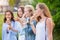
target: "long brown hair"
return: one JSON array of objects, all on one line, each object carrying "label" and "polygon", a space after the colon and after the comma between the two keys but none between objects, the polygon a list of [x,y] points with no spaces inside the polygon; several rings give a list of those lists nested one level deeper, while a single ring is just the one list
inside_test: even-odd
[{"label": "long brown hair", "polygon": [[[21,8],[23,15],[24,13],[24,6],[19,6],[18,9]],[[17,11],[17,13],[18,18],[19,16]]]},{"label": "long brown hair", "polygon": [[[37,4],[40,9],[43,9],[44,16],[48,18],[51,18],[52,19],[52,17],[49,9],[45,3],[39,3]],[[36,18],[38,22],[39,20],[40,22],[41,17],[39,16]],[[52,20],[52,24],[55,25],[53,21],[54,20]]]},{"label": "long brown hair", "polygon": [[[49,10],[49,9],[45,3],[39,3],[37,4],[39,8],[45,10],[43,12],[46,17],[51,18],[52,18],[51,14]],[[39,15],[37,18],[38,22],[41,18]]]},{"label": "long brown hair", "polygon": [[6,11],[5,12],[4,23],[5,23],[7,19],[6,18],[6,13],[9,12],[10,12],[10,13],[12,17],[11,16],[11,21],[14,21],[14,16],[12,11],[8,10]]}]

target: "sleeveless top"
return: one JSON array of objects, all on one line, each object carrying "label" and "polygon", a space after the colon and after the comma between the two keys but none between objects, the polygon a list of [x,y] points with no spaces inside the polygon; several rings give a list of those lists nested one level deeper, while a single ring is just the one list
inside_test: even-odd
[{"label": "sleeveless top", "polygon": [[48,37],[46,25],[46,20],[45,18],[42,22],[38,22],[36,26],[36,39],[34,40],[48,40],[48,38],[46,37]]}]

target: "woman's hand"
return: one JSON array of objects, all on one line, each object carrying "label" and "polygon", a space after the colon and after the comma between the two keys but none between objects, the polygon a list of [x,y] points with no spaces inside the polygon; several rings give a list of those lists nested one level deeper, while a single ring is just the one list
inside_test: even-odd
[{"label": "woman's hand", "polygon": [[10,24],[8,28],[10,30],[12,30],[13,29]]},{"label": "woman's hand", "polygon": [[10,24],[8,27],[8,30],[11,30],[15,32],[19,32],[18,31],[14,29]]},{"label": "woman's hand", "polygon": [[16,20],[14,21],[20,21],[20,18],[18,17],[14,19]]},{"label": "woman's hand", "polygon": [[7,18],[6,23],[9,25],[11,25],[11,22],[9,18]]}]

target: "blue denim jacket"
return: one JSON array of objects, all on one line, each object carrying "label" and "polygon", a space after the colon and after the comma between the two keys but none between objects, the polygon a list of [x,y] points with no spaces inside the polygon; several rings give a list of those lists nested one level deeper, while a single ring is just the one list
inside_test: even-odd
[{"label": "blue denim jacket", "polygon": [[[26,25],[25,32],[25,40],[35,40],[35,35],[32,30],[31,26],[28,22]],[[36,21],[34,20],[32,21],[35,27],[36,27]],[[28,20],[29,22],[29,18],[25,18]]]}]

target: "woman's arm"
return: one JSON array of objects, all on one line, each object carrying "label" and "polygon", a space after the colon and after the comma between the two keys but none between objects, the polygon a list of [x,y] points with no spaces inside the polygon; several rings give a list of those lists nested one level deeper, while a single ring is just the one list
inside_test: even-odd
[{"label": "woman's arm", "polygon": [[30,18],[30,21],[31,27],[35,35],[36,33],[36,26],[35,28],[36,24],[35,26],[33,22],[32,23],[33,19],[35,20],[33,16]]},{"label": "woman's arm", "polygon": [[53,40],[53,32],[52,34],[53,30],[53,24],[51,23],[53,23],[52,19],[48,18],[46,22],[46,23],[48,30],[48,40]]},{"label": "woman's arm", "polygon": [[36,33],[36,29],[34,25],[34,24],[31,23],[31,27],[34,33],[35,35]]}]

